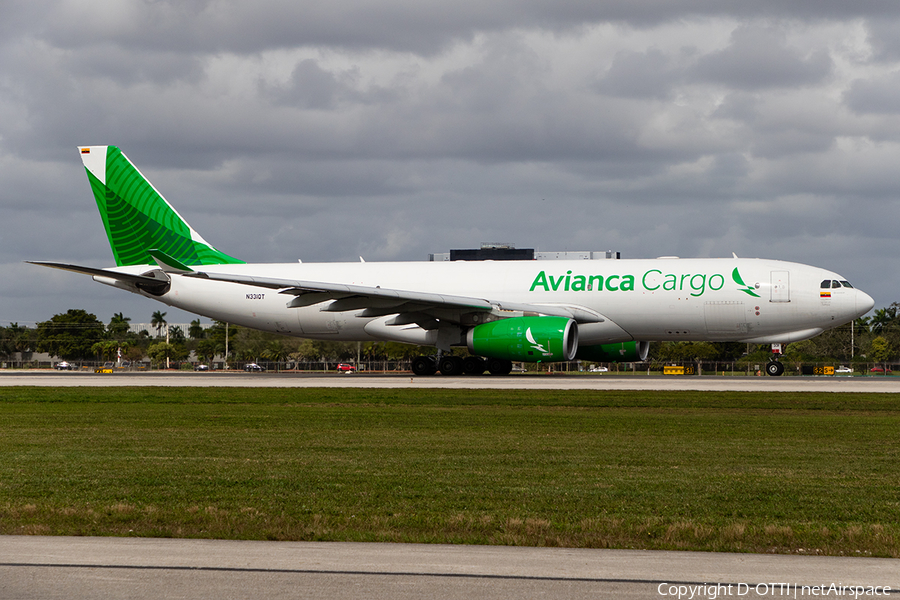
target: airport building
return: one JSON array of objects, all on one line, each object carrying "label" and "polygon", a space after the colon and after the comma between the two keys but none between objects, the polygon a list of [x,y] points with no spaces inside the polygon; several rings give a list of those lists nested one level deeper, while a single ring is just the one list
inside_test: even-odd
[{"label": "airport building", "polygon": [[[156,337],[157,333],[156,326],[150,323],[129,323],[129,332],[139,334],[145,330],[151,337]],[[161,337],[165,337],[166,328],[172,328],[180,330],[185,338],[189,338],[189,330],[192,324],[186,323],[168,323],[160,330],[162,334]],[[213,323],[205,323],[201,322],[200,326],[204,331],[213,326]]]},{"label": "airport building", "polygon": [[447,261],[524,260],[594,260],[621,259],[620,251],[573,251],[551,252],[536,251],[532,248],[525,248],[517,249],[513,244],[505,243],[482,243],[479,249],[451,249],[449,253],[443,253],[429,254],[429,261]]}]

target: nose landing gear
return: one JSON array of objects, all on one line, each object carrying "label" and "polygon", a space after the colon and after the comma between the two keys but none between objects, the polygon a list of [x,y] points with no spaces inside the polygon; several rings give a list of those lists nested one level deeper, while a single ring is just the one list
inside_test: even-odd
[{"label": "nose landing gear", "polygon": [[783,364],[779,362],[775,358],[766,364],[766,373],[770,376],[781,376],[784,372],[785,368]]},{"label": "nose landing gear", "polygon": [[772,357],[766,366],[766,373],[770,376],[780,376],[784,373],[785,369],[784,365],[778,361],[778,357],[783,353],[783,344],[777,343],[771,344]]}]

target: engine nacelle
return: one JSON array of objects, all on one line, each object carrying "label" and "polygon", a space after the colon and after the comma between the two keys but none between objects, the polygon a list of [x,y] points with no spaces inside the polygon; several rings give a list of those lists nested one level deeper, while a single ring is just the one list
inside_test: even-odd
[{"label": "engine nacelle", "polygon": [[577,359],[595,362],[641,362],[646,360],[649,350],[649,342],[643,341],[631,341],[627,342],[579,347],[576,356]]},{"label": "engine nacelle", "polygon": [[484,357],[527,362],[555,362],[572,360],[578,348],[578,332],[576,322],[571,318],[547,316],[535,317],[517,317],[499,320],[483,324],[470,329],[467,334],[467,345],[470,352]]}]

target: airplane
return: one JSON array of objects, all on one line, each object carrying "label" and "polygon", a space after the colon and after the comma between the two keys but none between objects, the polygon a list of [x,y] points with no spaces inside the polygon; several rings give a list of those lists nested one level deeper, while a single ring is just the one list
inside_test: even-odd
[{"label": "airplane", "polygon": [[[598,260],[301,263],[246,263],[213,247],[196,232],[116,146],[83,146],[79,149],[117,266],[98,268],[44,261],[28,262],[89,275],[96,281],[214,319],[261,330],[312,339],[347,341],[396,341],[438,349],[413,359],[412,368],[415,375],[509,374],[513,361],[552,362],[580,359],[597,362],[638,362],[646,359],[650,341],[730,341],[772,345],[772,356],[765,370],[776,377],[785,371],[778,359],[785,344],[805,340],[864,315],[875,306],[872,298],[836,273],[821,268],[777,260],[737,258],[677,258]],[[471,355],[464,358],[447,353],[457,347],[466,347]]]}]

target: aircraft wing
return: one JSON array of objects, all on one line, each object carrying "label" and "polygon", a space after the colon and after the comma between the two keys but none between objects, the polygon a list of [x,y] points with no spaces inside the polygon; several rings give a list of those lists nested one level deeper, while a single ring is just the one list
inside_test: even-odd
[{"label": "aircraft wing", "polygon": [[576,305],[523,303],[509,302],[503,300],[471,297],[335,283],[261,277],[248,275],[215,273],[193,270],[189,267],[175,263],[163,253],[153,254],[161,268],[141,275],[125,273],[119,271],[52,262],[28,261],[33,264],[85,274],[101,280],[126,282],[144,290],[164,293],[171,277],[181,276],[234,283],[277,290],[282,294],[295,296],[288,303],[289,308],[297,308],[327,303],[320,309],[325,312],[337,312],[361,310],[360,317],[378,317],[397,314],[393,324],[415,323],[427,329],[433,327],[437,319],[447,322],[461,323],[463,314],[480,313],[524,313],[571,318],[580,323],[598,323],[606,320],[592,309]]},{"label": "aircraft wing", "polygon": [[[511,311],[572,318],[581,323],[593,323],[605,321],[598,313],[584,307],[556,304],[541,304],[506,302],[502,300],[451,295],[345,284],[261,277],[247,275],[215,273],[195,271],[182,276],[201,278],[279,290],[279,293],[296,296],[288,303],[288,307],[303,307],[329,302],[322,310],[326,312],[338,312],[363,309],[360,317],[376,317],[394,314],[416,314],[440,318],[447,321],[456,321],[454,315],[475,312]],[[408,322],[420,322],[417,318]]]}]

